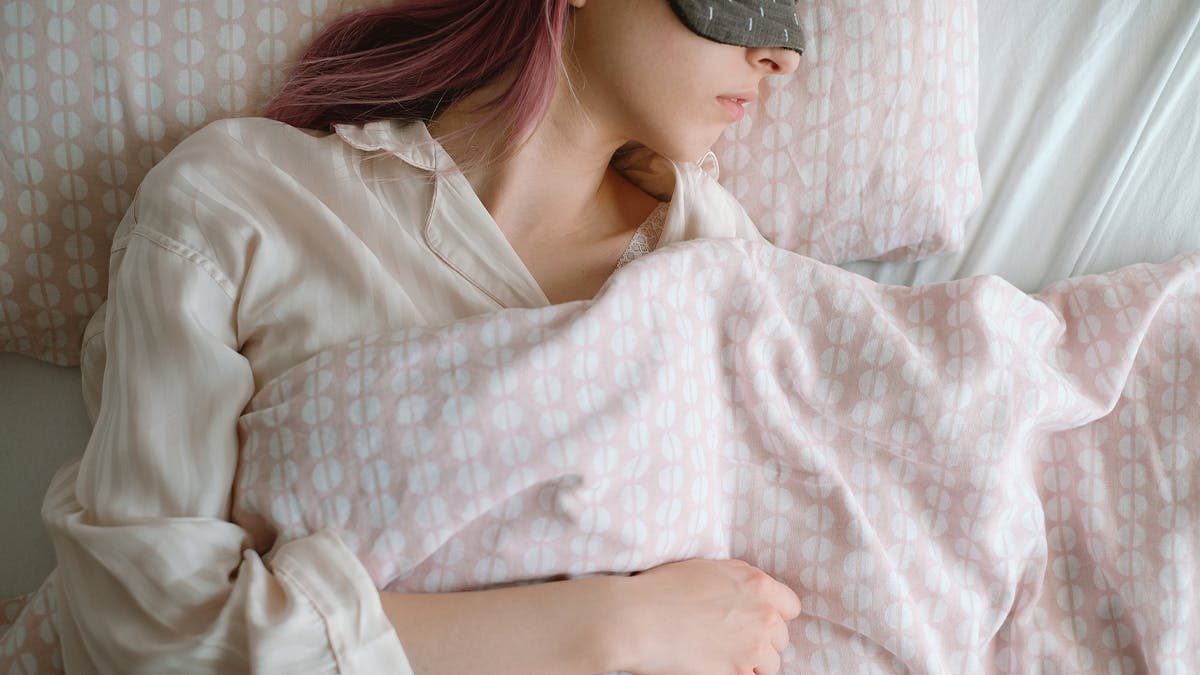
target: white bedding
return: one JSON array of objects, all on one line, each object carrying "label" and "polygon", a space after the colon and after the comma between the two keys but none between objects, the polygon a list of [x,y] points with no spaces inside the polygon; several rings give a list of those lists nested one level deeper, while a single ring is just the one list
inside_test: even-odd
[{"label": "white bedding", "polygon": [[1107,271],[1132,262],[1158,262],[1200,246],[1200,117],[1196,113],[1200,95],[1200,4],[1192,0],[1101,1],[983,0],[980,4],[980,121],[977,137],[984,190],[983,205],[968,224],[965,248],[959,253],[913,263],[853,263],[847,267],[885,283],[922,283],[996,273],[1029,292],[1066,276]]},{"label": "white bedding", "polygon": [[[980,8],[981,119],[978,137],[984,188],[984,204],[968,225],[967,244],[962,252],[916,263],[852,264],[847,267],[886,283],[922,283],[980,274],[999,274],[1028,291],[1069,275],[1110,270],[1135,261],[1163,261],[1180,252],[1200,248],[1200,118],[1195,113],[1200,96],[1200,4],[1192,0],[1078,0],[1050,3],[1039,0],[982,0]],[[61,369],[9,354],[0,355],[0,523],[0,598],[31,590],[48,570],[53,558],[37,517],[41,494],[58,465],[81,450],[86,429],[77,369]]]}]

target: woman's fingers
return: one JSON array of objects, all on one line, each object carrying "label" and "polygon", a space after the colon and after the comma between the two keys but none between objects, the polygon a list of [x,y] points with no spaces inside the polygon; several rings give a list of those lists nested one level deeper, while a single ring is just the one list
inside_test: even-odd
[{"label": "woman's fingers", "polygon": [[787,622],[800,614],[800,599],[790,588],[745,561],[692,559],[658,566],[632,577],[630,583],[638,586],[631,603],[633,623],[640,624],[634,634],[657,637],[636,642],[629,670],[655,675],[667,673],[741,674],[777,675],[781,665],[781,653],[789,644]]},{"label": "woman's fingers", "polygon": [[770,649],[759,658],[759,664],[754,668],[753,672],[757,675],[777,675],[781,668],[781,655],[777,652]]},{"label": "woman's fingers", "polygon": [[784,620],[791,620],[797,618],[801,611],[801,603],[797,594],[789,587],[773,579],[778,587],[778,592],[775,597],[776,599],[776,606]]},{"label": "woman's fingers", "polygon": [[787,624],[781,620],[771,629],[771,644],[776,652],[782,652],[790,644],[790,638]]},{"label": "woman's fingers", "polygon": [[747,574],[752,575],[761,586],[763,597],[777,610],[784,620],[792,620],[799,616],[801,609],[801,603],[799,597],[791,588],[772,577],[760,569],[740,560],[736,560],[732,562],[747,566]]}]

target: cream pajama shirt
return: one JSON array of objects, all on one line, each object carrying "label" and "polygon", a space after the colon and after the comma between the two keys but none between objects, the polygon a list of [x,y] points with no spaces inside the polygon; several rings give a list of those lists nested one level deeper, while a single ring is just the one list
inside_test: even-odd
[{"label": "cream pajama shirt", "polygon": [[[188,138],[149,173],[115,236],[108,301],[89,326],[83,356],[85,399],[96,426],[82,459],[58,472],[47,495],[42,513],[56,550],[64,663],[69,673],[411,673],[408,661],[363,567],[335,535],[325,531],[278,546],[255,541],[229,519],[239,444],[236,423],[245,405],[264,383],[323,349],[366,335],[420,325],[435,325],[504,308],[545,306],[547,298],[447,154],[420,123],[377,122],[318,135],[261,118],[216,121]],[[697,237],[760,237],[741,208],[699,163],[673,163],[644,149],[629,153],[619,167],[634,183],[667,202],[659,246]]]}]

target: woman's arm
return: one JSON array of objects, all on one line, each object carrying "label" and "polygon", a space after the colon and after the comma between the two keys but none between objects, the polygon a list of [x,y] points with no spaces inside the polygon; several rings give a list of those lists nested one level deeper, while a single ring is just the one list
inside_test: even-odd
[{"label": "woman's arm", "polygon": [[621,669],[647,673],[730,672],[721,664],[756,663],[760,674],[770,673],[794,596],[746,564],[699,561],[676,563],[632,577],[597,578],[476,593],[402,596],[378,593],[360,562],[328,531],[286,543],[264,560],[246,531],[228,520],[238,449],[236,421],[254,390],[253,373],[238,349],[235,290],[204,255],[164,236],[145,230],[134,235],[116,263],[106,327],[107,363],[102,404],[87,452],[77,468],[60,473],[48,494],[43,513],[59,557],[58,580],[62,594],[64,656],[68,670],[129,673],[178,671],[203,672],[405,673],[411,661],[419,672],[591,673]]},{"label": "woman's arm", "polygon": [[620,646],[616,641],[614,598],[622,577],[593,577],[584,579],[470,592],[426,594],[381,593],[383,607],[403,643],[414,672],[420,675],[443,673],[477,673],[525,675],[592,675],[612,670]]},{"label": "woman's arm", "polygon": [[145,673],[408,673],[403,649],[380,605],[377,589],[360,563],[337,537],[325,531],[285,543],[264,560],[247,532],[228,520],[238,456],[237,420],[255,388],[250,365],[238,350],[236,291],[210,258],[164,235],[142,230],[116,251],[104,337],[107,355],[101,407],[83,460],[55,477],[42,512],[57,553],[63,651],[66,672]]},{"label": "woman's arm", "polygon": [[521,675],[583,675],[620,670],[646,674],[726,675],[730,673],[774,674],[780,667],[779,653],[789,644],[786,623],[797,616],[801,606],[793,591],[742,561],[691,560],[665,565],[631,577],[600,577],[475,592],[434,594],[381,594],[384,609],[402,640],[415,673],[419,675],[473,672]]}]

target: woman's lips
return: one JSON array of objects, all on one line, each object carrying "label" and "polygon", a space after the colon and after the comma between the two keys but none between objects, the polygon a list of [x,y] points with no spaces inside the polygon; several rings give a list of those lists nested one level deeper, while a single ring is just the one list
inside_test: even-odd
[{"label": "woman's lips", "polygon": [[717,99],[729,114],[735,123],[739,121],[745,116],[744,100],[742,99],[721,96]]},{"label": "woman's lips", "polygon": [[734,122],[740,121],[745,115],[745,105],[752,102],[757,98],[758,94],[757,90],[747,90],[745,91],[722,95],[717,97],[718,102],[723,106],[732,118]]}]

